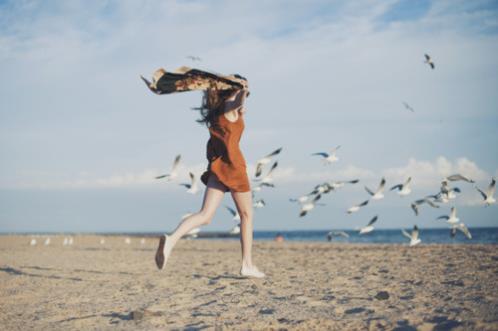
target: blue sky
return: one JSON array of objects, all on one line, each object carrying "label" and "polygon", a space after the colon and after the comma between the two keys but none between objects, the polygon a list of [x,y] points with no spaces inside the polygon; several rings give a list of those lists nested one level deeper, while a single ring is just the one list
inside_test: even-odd
[{"label": "blue sky", "polygon": [[[355,228],[379,213],[378,227],[444,227],[434,219],[455,204],[467,226],[497,226],[497,206],[483,208],[478,194],[469,184],[457,183],[464,192],[450,204],[415,217],[408,206],[412,200],[437,191],[442,177],[458,171],[475,179],[482,189],[498,174],[498,93],[498,7],[494,1],[313,1],[234,1],[100,1],[1,1],[0,6],[0,170],[0,231],[157,231],[173,229],[182,214],[198,210],[203,194],[189,195],[177,184],[187,178],[188,170],[200,175],[206,166],[205,153],[208,130],[195,122],[197,114],[189,108],[200,105],[200,91],[160,97],[150,93],[139,79],[139,74],[150,76],[159,66],[171,70],[184,65],[225,73],[239,73],[250,79],[251,95],[247,102],[246,128],[241,143],[251,177],[257,159],[277,147],[284,146],[275,175],[276,188],[257,195],[267,200],[267,208],[255,211],[255,229],[305,229]],[[345,180],[359,177],[361,183],[323,197],[324,206],[318,207],[303,219],[298,217],[298,206],[288,203],[288,198],[306,193],[324,180]],[[389,187],[412,175],[414,193],[404,199],[389,191],[385,199],[349,216],[344,210],[368,197],[363,185],[374,187],[384,175]],[[171,184],[153,180],[153,176],[166,171],[177,153],[183,156],[180,180]],[[327,167],[309,154],[330,149],[340,144],[339,162]],[[205,230],[223,230],[233,225],[227,212],[220,208],[213,223]],[[424,53],[432,54],[437,70],[432,70],[422,62]],[[191,62],[186,55],[200,55],[202,62]],[[416,110],[412,114],[401,105],[404,100]],[[233,205],[229,194],[223,203]]]}]

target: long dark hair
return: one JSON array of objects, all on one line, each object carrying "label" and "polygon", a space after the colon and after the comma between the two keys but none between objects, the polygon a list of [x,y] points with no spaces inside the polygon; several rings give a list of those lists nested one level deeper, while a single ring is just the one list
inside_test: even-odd
[{"label": "long dark hair", "polygon": [[219,116],[223,114],[225,109],[225,101],[236,91],[235,89],[221,90],[211,88],[203,92],[203,96],[201,106],[193,108],[194,110],[198,110],[200,114],[201,118],[196,121],[201,124],[205,124],[208,128],[212,128],[223,136],[224,132],[223,130],[219,125],[218,120]]}]

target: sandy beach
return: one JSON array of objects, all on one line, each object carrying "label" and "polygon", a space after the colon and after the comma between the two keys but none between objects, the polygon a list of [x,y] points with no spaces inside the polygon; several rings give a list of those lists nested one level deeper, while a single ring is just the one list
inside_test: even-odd
[{"label": "sandy beach", "polygon": [[365,330],[498,330],[498,253],[496,245],[422,245],[411,248],[403,245],[310,243],[286,242],[256,242],[254,251],[257,264],[268,275],[265,280],[243,279],[239,277],[240,250],[238,241],[182,240],[175,249],[165,270],[158,272],[153,261],[157,239],[149,237],[142,245],[139,238],[131,238],[131,244],[125,244],[125,237],[106,237],[104,246],[99,243],[101,236],[75,236],[73,246],[62,246],[62,236],[51,236],[51,245],[44,246],[40,237],[36,246],[29,246],[30,236],[0,236],[0,324],[3,330],[66,330],[121,329],[126,330],[203,329],[230,330],[234,329]]}]

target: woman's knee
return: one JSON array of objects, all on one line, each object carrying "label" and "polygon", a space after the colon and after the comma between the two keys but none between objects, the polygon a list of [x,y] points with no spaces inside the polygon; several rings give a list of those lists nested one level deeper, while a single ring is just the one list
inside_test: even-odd
[{"label": "woman's knee", "polygon": [[244,209],[239,212],[240,217],[242,221],[247,220],[252,220],[253,212],[251,209]]},{"label": "woman's knee", "polygon": [[201,209],[198,214],[200,215],[202,219],[202,223],[205,225],[209,225],[211,222],[214,216],[214,212],[207,210],[205,210]]}]

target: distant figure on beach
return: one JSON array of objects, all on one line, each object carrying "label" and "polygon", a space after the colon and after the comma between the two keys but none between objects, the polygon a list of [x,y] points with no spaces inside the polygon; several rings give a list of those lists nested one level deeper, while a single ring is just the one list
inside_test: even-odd
[{"label": "distant figure on beach", "polygon": [[275,235],[274,241],[278,242],[282,242],[284,241],[284,237],[281,233],[277,233],[276,237]]},{"label": "distant figure on beach", "polygon": [[[246,170],[246,162],[239,147],[239,143],[244,127],[245,100],[249,93],[247,80],[239,75],[226,76],[237,82],[240,87],[227,89],[207,88],[204,92],[202,103],[198,109],[201,115],[199,122],[207,126],[210,133],[210,138],[207,144],[207,158],[209,162],[207,169],[201,176],[201,180],[206,186],[201,210],[183,219],[171,235],[163,235],[160,239],[155,259],[158,268],[163,269],[173,248],[180,238],[201,225],[206,225],[210,223],[226,192],[230,192],[241,218],[240,227],[242,255],[242,265],[240,271],[241,276],[261,278],[265,276],[253,263],[252,258],[253,226],[253,205],[250,185]],[[168,88],[184,88],[185,84],[192,84],[187,87],[200,85],[193,79],[184,84],[168,85]]]}]

